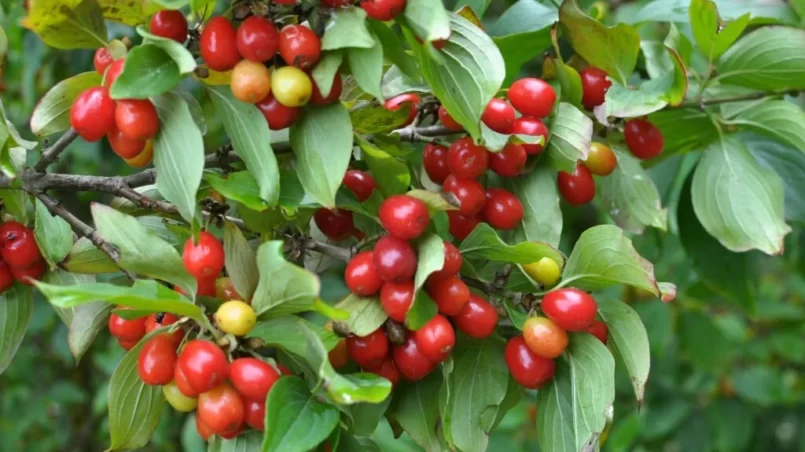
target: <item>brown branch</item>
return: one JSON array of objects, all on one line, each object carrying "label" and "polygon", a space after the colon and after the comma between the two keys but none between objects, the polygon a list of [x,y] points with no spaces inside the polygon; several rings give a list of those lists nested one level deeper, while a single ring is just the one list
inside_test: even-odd
[{"label": "brown branch", "polygon": [[40,159],[33,167],[34,170],[41,173],[46,171],[47,167],[58,159],[59,155],[78,137],[78,133],[74,129],[70,128],[52,145],[43,151]]},{"label": "brown branch", "polygon": [[316,251],[317,252],[348,263],[353,257],[350,249],[344,248],[329,244],[319,242],[313,239],[308,239],[303,242],[303,247],[308,250]]}]

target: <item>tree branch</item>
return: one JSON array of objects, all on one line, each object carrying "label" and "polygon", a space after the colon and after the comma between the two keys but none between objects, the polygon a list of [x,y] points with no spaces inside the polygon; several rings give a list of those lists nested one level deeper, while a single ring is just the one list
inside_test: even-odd
[{"label": "tree branch", "polygon": [[695,101],[684,102],[675,108],[702,108],[706,106],[715,105],[725,103],[737,102],[753,100],[757,100],[769,97],[774,97],[787,94],[794,96],[798,95],[800,91],[792,90],[786,90],[782,91],[777,91],[761,92],[718,98],[702,99],[701,101],[693,100]]},{"label": "tree branch", "polygon": [[346,248],[342,248],[337,246],[319,242],[313,239],[308,239],[303,242],[303,247],[308,250],[316,251],[317,252],[345,262],[349,262],[353,256],[351,250]]},{"label": "tree branch", "polygon": [[442,145],[448,144],[443,140],[436,138],[441,136],[451,135],[456,133],[441,125],[437,125],[421,127],[416,127],[413,125],[397,131],[402,141],[417,142],[424,142]]},{"label": "tree branch", "polygon": [[33,169],[38,172],[41,173],[45,172],[48,166],[57,160],[60,154],[78,137],[78,133],[74,129],[70,128],[52,145],[43,151],[40,160],[34,165]]}]

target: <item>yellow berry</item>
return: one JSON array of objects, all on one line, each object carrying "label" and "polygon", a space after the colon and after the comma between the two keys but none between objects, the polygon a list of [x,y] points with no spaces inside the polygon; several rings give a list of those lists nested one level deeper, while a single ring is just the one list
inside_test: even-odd
[{"label": "yellow berry", "polygon": [[561,274],[561,270],[558,264],[553,259],[546,257],[544,257],[536,262],[529,264],[523,266],[524,271],[537,282],[542,285],[548,287],[555,285],[559,281]]},{"label": "yellow berry", "polygon": [[245,302],[236,300],[232,300],[224,303],[218,308],[215,315],[215,319],[218,326],[223,332],[238,336],[242,336],[248,333],[256,324],[256,314],[253,308]]},{"label": "yellow berry", "polygon": [[162,387],[163,393],[169,404],[176,410],[182,412],[192,412],[197,406],[197,399],[188,397],[182,394],[174,382],[170,382]]},{"label": "yellow berry", "polygon": [[151,140],[148,140],[144,148],[140,153],[133,157],[128,159],[123,160],[130,166],[136,168],[143,168],[150,164],[152,160],[153,156],[153,144]]},{"label": "yellow berry", "polygon": [[271,78],[271,91],[276,100],[281,104],[287,107],[299,107],[305,105],[309,100],[312,94],[312,83],[309,76],[303,71],[293,66],[287,66],[278,69],[274,72]]}]

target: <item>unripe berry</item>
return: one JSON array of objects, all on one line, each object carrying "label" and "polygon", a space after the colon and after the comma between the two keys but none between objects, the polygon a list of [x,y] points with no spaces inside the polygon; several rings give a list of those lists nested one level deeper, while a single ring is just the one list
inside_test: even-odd
[{"label": "unripe berry", "polygon": [[256,325],[256,314],[253,308],[245,302],[236,300],[232,300],[223,303],[217,310],[215,314],[215,319],[216,323],[223,332],[237,336],[244,336]]},{"label": "unripe berry", "polygon": [[523,327],[523,336],[526,343],[530,350],[539,356],[545,358],[554,359],[560,356],[564,351],[568,344],[568,336],[566,332],[552,321],[545,317],[530,317],[525,323]]},{"label": "unripe berry", "polygon": [[272,79],[269,71],[264,64],[248,60],[242,60],[235,65],[231,75],[231,89],[235,98],[247,103],[255,104],[266,98],[271,90]]},{"label": "unripe berry", "polygon": [[278,102],[287,107],[300,107],[306,104],[309,100],[312,94],[312,83],[310,78],[306,73],[299,69],[291,66],[287,66],[275,70],[271,79],[271,92]]}]

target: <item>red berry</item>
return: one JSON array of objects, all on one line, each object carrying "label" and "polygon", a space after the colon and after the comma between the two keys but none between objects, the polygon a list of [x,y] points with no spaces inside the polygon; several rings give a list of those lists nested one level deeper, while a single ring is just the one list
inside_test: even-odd
[{"label": "red berry", "polygon": [[0,293],[4,292],[10,288],[14,284],[15,279],[10,268],[6,262],[0,260]]},{"label": "red berry", "polygon": [[391,20],[405,10],[406,0],[361,0],[360,5],[367,13],[368,17],[382,21],[387,21]]},{"label": "red berry", "polygon": [[[186,343],[179,356],[177,366],[181,371],[189,387],[196,393],[202,393],[212,390],[226,381],[230,373],[230,365],[224,352],[215,344],[209,341],[196,339]],[[177,386],[182,390],[177,381]]]},{"label": "red berry", "polygon": [[587,330],[588,332],[598,338],[601,342],[607,344],[608,328],[605,323],[598,320],[594,320],[590,326]]},{"label": "red berry", "polygon": [[516,177],[524,170],[526,163],[528,154],[523,146],[518,144],[510,143],[506,145],[502,151],[495,153],[490,152],[489,159],[489,166],[492,171],[503,177]]},{"label": "red berry", "polygon": [[485,147],[475,145],[470,137],[465,137],[453,142],[448,151],[447,158],[447,164],[452,174],[458,179],[474,179],[484,174],[488,167],[489,153]]},{"label": "red berry", "polygon": [[362,337],[351,335],[346,338],[348,353],[351,359],[357,363],[360,367],[368,369],[375,368],[381,364],[388,354],[389,350],[389,341],[384,330],[381,327],[366,336]]},{"label": "red berry", "polygon": [[445,257],[443,265],[441,269],[431,274],[428,278],[429,281],[435,281],[447,279],[457,275],[461,268],[463,260],[460,251],[452,243],[445,241],[444,243]]},{"label": "red berry", "polygon": [[[175,315],[168,313],[155,313],[146,317],[145,327],[145,333],[147,334],[161,327],[170,325],[178,321],[178,319]],[[178,348],[184,336],[184,332],[180,327],[170,335],[174,345],[174,349]]]},{"label": "red berry", "polygon": [[138,343],[140,341],[134,340],[136,341],[127,341],[117,338],[118,342],[121,347],[122,348],[126,351],[128,351],[135,347]]},{"label": "red berry", "polygon": [[417,258],[415,250],[407,241],[396,238],[392,236],[386,236],[379,239],[376,243],[373,252],[373,258],[378,275],[386,282],[400,283],[413,280],[417,265]]},{"label": "red berry", "polygon": [[459,277],[455,276],[444,280],[427,281],[427,291],[436,304],[440,313],[451,316],[458,315],[469,300],[470,296],[469,288],[466,285]]},{"label": "red berry", "polygon": [[247,425],[255,430],[264,431],[265,427],[265,417],[266,403],[265,399],[259,400],[253,400],[247,398],[243,400],[245,412],[244,420]]},{"label": "red berry", "polygon": [[567,347],[568,343],[568,336],[565,331],[548,318],[544,317],[531,317],[524,322],[523,331],[523,337],[529,349],[535,354],[544,358],[553,359],[559,357]]},{"label": "red berry", "polygon": [[497,188],[489,188],[486,193],[486,201],[484,205],[483,214],[486,222],[496,229],[503,230],[508,230],[516,228],[520,223],[524,214],[523,206],[519,199],[512,193],[506,190]]},{"label": "red berry", "polygon": [[47,267],[44,259],[40,259],[27,267],[11,267],[10,269],[13,277],[22,284],[30,286],[33,285],[33,281],[40,280],[46,271]]},{"label": "red berry", "polygon": [[265,400],[271,388],[280,377],[276,369],[264,361],[251,357],[235,359],[230,366],[230,380],[232,384],[239,393],[247,398],[258,400]]},{"label": "red berry", "polygon": [[475,294],[471,294],[469,300],[458,314],[452,318],[457,327],[466,334],[475,338],[484,338],[490,336],[494,331],[499,318],[496,308],[481,297]]},{"label": "red berry", "polygon": [[198,244],[194,244],[192,237],[186,241],[183,252],[183,259],[184,265],[188,272],[197,279],[212,280],[220,273],[224,266],[224,250],[222,244],[215,236],[208,232],[202,231],[199,235]]},{"label": "red berry", "polygon": [[201,57],[211,70],[224,72],[232,69],[241,59],[237,46],[237,33],[235,28],[229,19],[221,16],[217,16],[209,20],[204,27],[200,37],[199,45]]},{"label": "red berry", "polygon": [[477,181],[473,179],[458,179],[452,174],[446,178],[443,187],[444,192],[454,194],[459,202],[459,207],[458,212],[463,215],[470,216],[477,214],[482,210],[486,201],[484,189],[482,185]]},{"label": "red berry", "polygon": [[321,232],[330,239],[337,241],[344,240],[350,237],[354,228],[352,212],[338,209],[333,210],[329,210],[325,208],[318,208],[314,214],[314,221]]},{"label": "red berry", "polygon": [[617,165],[617,159],[614,153],[609,147],[604,144],[596,142],[592,142],[591,145],[590,152],[583,164],[593,174],[601,176],[606,176],[612,173],[615,169]]},{"label": "red berry", "polygon": [[409,125],[414,121],[417,115],[417,107],[421,100],[419,95],[412,93],[405,93],[386,100],[383,106],[386,110],[396,111],[402,108],[410,108],[410,112],[404,124],[399,126],[402,127]]},{"label": "red berry", "polygon": [[2,247],[0,254],[5,262],[11,267],[26,268],[40,260],[42,256],[35,239],[34,233],[29,228],[22,224],[15,221],[9,221],[0,225],[0,243]]},{"label": "red berry", "polygon": [[495,132],[506,134],[511,133],[515,119],[515,110],[509,103],[501,99],[493,98],[486,107],[482,115],[481,119],[484,124]]},{"label": "red berry", "polygon": [[418,347],[413,334],[410,333],[403,345],[394,347],[392,354],[394,363],[399,371],[407,380],[412,381],[420,380],[426,376],[434,369],[435,365]]},{"label": "red berry", "polygon": [[512,134],[534,136],[543,136],[543,144],[524,144],[522,145],[528,155],[535,155],[540,153],[545,147],[548,141],[550,135],[548,129],[540,119],[526,116],[516,119],[512,130]]},{"label": "red berry", "polygon": [[414,283],[411,281],[399,283],[400,284],[388,282],[383,285],[380,292],[380,299],[382,307],[391,319],[401,323],[405,322],[406,315],[412,304],[415,295],[414,288]]},{"label": "red berry", "polygon": [[342,182],[345,186],[353,192],[358,200],[362,202],[368,199],[372,193],[378,186],[376,180],[369,173],[358,170],[348,170],[345,175]]},{"label": "red berry", "polygon": [[99,75],[103,76],[107,68],[112,64],[114,60],[108,49],[105,46],[96,50],[94,57],[94,66],[96,71]]},{"label": "red berry", "polygon": [[71,126],[85,141],[94,142],[100,139],[113,129],[115,122],[115,101],[110,97],[107,89],[103,87],[92,87],[81,93],[75,100],[71,108],[70,115]]},{"label": "red berry", "polygon": [[301,112],[301,108],[297,107],[287,107],[278,102],[270,92],[265,98],[256,104],[265,117],[271,131],[272,130],[280,130],[291,126],[300,116]]},{"label": "red berry", "polygon": [[428,359],[435,363],[443,362],[449,355],[455,345],[455,331],[447,318],[441,315],[437,314],[421,328],[414,332],[414,338],[418,348]]},{"label": "red berry", "polygon": [[481,214],[469,215],[463,215],[456,211],[448,211],[449,229],[450,234],[459,240],[464,240],[475,228],[482,220]]},{"label": "red berry", "polygon": [[170,334],[157,334],[149,339],[145,344],[141,350],[138,359],[138,373],[142,381],[148,385],[165,385],[174,380],[174,372],[177,360],[176,347]]},{"label": "red berry", "polygon": [[188,31],[188,24],[185,17],[180,11],[174,10],[162,10],[153,15],[150,22],[150,29],[152,34],[173,40],[183,44],[186,39]]},{"label": "red berry", "polygon": [[260,16],[250,16],[240,24],[237,30],[237,49],[241,56],[246,59],[257,62],[265,62],[273,58],[277,52],[279,45],[279,33],[273,23],[269,20]]},{"label": "red berry", "polygon": [[307,69],[312,68],[319,59],[321,54],[321,42],[318,36],[311,29],[301,25],[288,25],[280,31],[279,46],[279,52],[284,61],[289,65],[298,67],[302,69]]},{"label": "red berry", "polygon": [[109,87],[113,84],[123,71],[125,63],[125,59],[119,59],[114,61],[109,66],[105,74],[103,81],[102,86]]},{"label": "red berry", "polygon": [[115,120],[116,128],[125,136],[131,139],[147,140],[155,136],[159,129],[159,119],[156,108],[150,100],[128,99],[118,101],[115,111]]},{"label": "red berry", "polygon": [[450,114],[443,105],[440,105],[438,112],[438,116],[440,121],[444,127],[451,131],[456,132],[462,132],[463,128]]},{"label": "red berry", "polygon": [[422,156],[423,162],[423,166],[430,180],[438,184],[443,184],[445,179],[450,175],[450,170],[447,163],[448,148],[440,145],[427,143]]},{"label": "red berry", "polygon": [[347,348],[346,339],[340,339],[334,348],[328,352],[328,359],[330,363],[334,369],[338,369],[345,366],[349,361],[349,356]]},{"label": "red berry", "polygon": [[[125,319],[113,313],[110,316],[108,325],[110,334],[124,341],[131,341],[138,342],[145,334],[145,329],[146,317],[141,317],[136,319],[130,320]],[[133,308],[122,306],[117,306],[118,309],[129,310]]]},{"label": "red berry", "polygon": [[541,357],[533,353],[526,344],[522,336],[516,336],[508,341],[505,350],[505,361],[513,377],[519,384],[528,389],[537,389],[553,377],[555,370],[555,364],[553,360]]},{"label": "red berry", "polygon": [[508,94],[508,98],[512,105],[522,114],[526,116],[533,116],[539,118],[543,118],[549,116],[553,109],[556,99],[556,94],[553,88],[547,83],[542,80],[535,78],[523,78],[513,83],[509,89]]},{"label": "red berry", "polygon": [[217,275],[206,278],[196,279],[197,283],[197,295],[199,296],[216,297],[216,287],[215,283],[218,275]]},{"label": "red berry", "polygon": [[336,72],[331,89],[327,96],[323,96],[315,81],[311,79],[313,83],[313,88],[311,97],[309,102],[315,105],[324,105],[332,103],[339,99],[343,90],[343,82],[340,73]]},{"label": "red berry", "polygon": [[661,154],[664,148],[664,138],[661,131],[655,125],[649,121],[644,119],[632,119],[625,123],[624,135],[627,146],[634,156],[642,160],[651,159]]},{"label": "red berry", "polygon": [[563,288],[546,293],[542,301],[541,308],[545,315],[558,325],[562,329],[573,332],[585,331],[589,328],[595,318],[597,310],[597,304],[594,298],[586,292],[573,288]]},{"label": "red berry", "polygon": [[282,376],[293,376],[294,374],[290,369],[282,364],[278,363],[277,362],[277,366],[280,371]]},{"label": "red berry", "polygon": [[583,107],[588,110],[593,110],[593,108],[602,104],[605,102],[605,96],[612,83],[607,78],[607,73],[600,69],[593,67],[587,67],[580,72],[583,93],[582,100]]},{"label": "red berry", "polygon": [[576,205],[581,205],[591,201],[595,196],[595,182],[589,170],[580,163],[572,174],[562,171],[558,175],[558,188],[564,199],[571,204]]},{"label": "red berry", "polygon": [[366,297],[376,294],[380,289],[383,283],[379,275],[375,266],[373,255],[372,251],[364,251],[353,257],[346,267],[345,274],[345,278],[346,284],[350,291],[360,296]]},{"label": "red berry", "polygon": [[181,393],[187,397],[194,398],[198,397],[199,392],[192,388],[177,361],[177,365],[175,366],[174,377],[174,382]]},{"label": "red berry", "polygon": [[147,140],[138,139],[134,139],[127,136],[114,127],[107,135],[107,138],[112,149],[117,155],[124,159],[130,159],[139,155],[145,148]]},{"label": "red berry", "polygon": [[198,398],[197,416],[202,423],[207,426],[214,432],[219,435],[236,433],[245,420],[245,408],[242,399],[236,390],[227,384],[224,383],[208,391],[201,394]]},{"label": "red berry", "polygon": [[420,236],[426,230],[430,217],[427,207],[423,201],[406,195],[395,195],[384,200],[379,209],[379,216],[382,226],[393,236],[405,240],[411,240]]},{"label": "red berry", "polygon": [[391,357],[387,357],[378,368],[370,370],[371,372],[388,380],[392,383],[392,387],[396,386],[402,376],[396,365],[394,361]]}]

